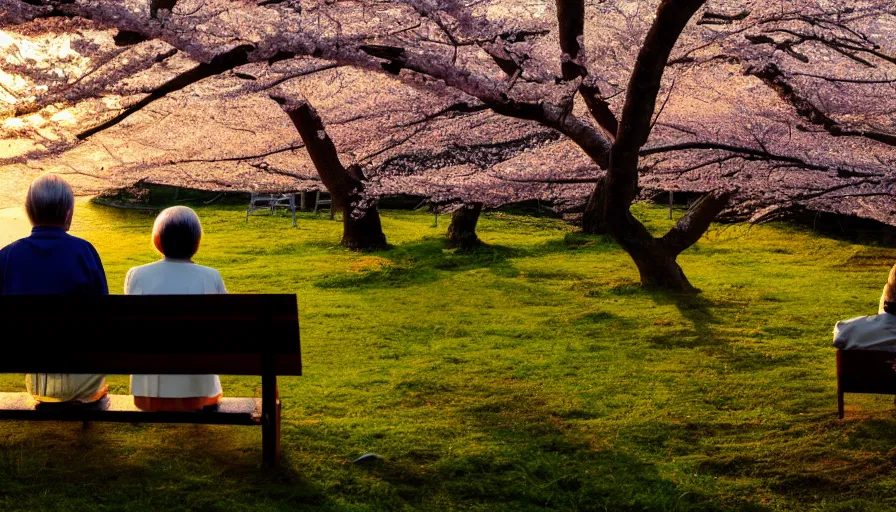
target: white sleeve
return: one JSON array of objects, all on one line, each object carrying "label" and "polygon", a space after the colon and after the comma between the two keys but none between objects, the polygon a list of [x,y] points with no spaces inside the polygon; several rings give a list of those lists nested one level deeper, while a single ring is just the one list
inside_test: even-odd
[{"label": "white sleeve", "polygon": [[833,336],[833,345],[840,349],[845,349],[847,342],[846,338],[842,334],[842,329],[845,325],[843,321],[839,321],[834,325]]},{"label": "white sleeve", "polygon": [[134,281],[132,278],[134,268],[130,268],[127,272],[124,283],[124,294],[127,295],[133,294],[133,285]]},{"label": "white sleeve", "polygon": [[219,272],[216,273],[217,279],[216,287],[217,289],[217,293],[220,294],[226,294],[228,293],[222,278]]}]

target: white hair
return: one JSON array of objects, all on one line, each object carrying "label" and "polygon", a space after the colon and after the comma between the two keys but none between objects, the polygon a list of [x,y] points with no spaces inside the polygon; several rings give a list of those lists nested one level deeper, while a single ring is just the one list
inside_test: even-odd
[{"label": "white hair", "polygon": [[74,207],[74,195],[71,187],[64,179],[54,174],[47,174],[34,179],[29,187],[25,203],[26,212],[33,226],[49,225],[54,226],[66,226],[70,220]]},{"label": "white hair", "polygon": [[152,235],[155,246],[165,257],[176,259],[189,259],[197,252],[202,233],[202,229],[198,215],[192,209],[185,206],[174,206],[163,210],[157,217],[154,223]]}]

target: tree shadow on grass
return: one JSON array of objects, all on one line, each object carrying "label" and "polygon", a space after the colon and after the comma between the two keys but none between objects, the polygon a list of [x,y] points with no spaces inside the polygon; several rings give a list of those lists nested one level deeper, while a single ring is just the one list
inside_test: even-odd
[{"label": "tree shadow on grass", "polygon": [[564,234],[563,238],[553,239],[532,247],[531,252],[535,254],[564,253],[588,251],[588,252],[607,251],[615,250],[622,251],[616,242],[608,235],[593,235],[580,232],[570,232]]},{"label": "tree shadow on grass", "polygon": [[719,323],[714,311],[722,305],[710,300],[702,295],[698,295],[672,292],[658,289],[647,289],[646,291],[657,304],[673,304],[679,312],[691,325],[698,344],[713,344],[722,341],[714,334],[712,326]]},{"label": "tree shadow on grass", "polygon": [[355,287],[376,288],[410,286],[429,283],[441,279],[445,272],[467,271],[486,268],[495,275],[502,277],[517,277],[520,273],[510,262],[511,258],[525,256],[525,251],[498,245],[484,245],[468,250],[452,249],[445,239],[430,238],[422,241],[396,246],[387,251],[376,253],[376,257],[387,260],[387,262],[375,268],[342,273],[319,280],[314,285],[319,288],[351,288]]},{"label": "tree shadow on grass", "polygon": [[661,475],[654,465],[588,434],[588,429],[577,428],[576,420],[587,414],[583,411],[563,411],[555,409],[534,390],[511,383],[504,385],[499,383],[475,405],[458,411],[465,425],[484,438],[480,450],[461,450],[459,454],[445,458],[433,464],[434,475],[451,494],[465,496],[474,501],[490,503],[506,503],[508,510],[722,510],[724,505],[713,497],[685,488]]},{"label": "tree shadow on grass", "polygon": [[692,348],[719,344],[725,340],[719,338],[712,328],[721,321],[715,316],[715,311],[728,305],[712,301],[701,295],[678,293],[656,288],[646,288],[634,281],[626,281],[586,292],[586,296],[592,298],[606,299],[633,298],[638,297],[650,300],[658,306],[673,305],[690,325],[686,328],[676,329],[672,334],[666,333],[649,337],[648,342],[656,348]]},{"label": "tree shadow on grass", "polygon": [[328,501],[323,492],[294,469],[293,462],[286,458],[278,469],[261,469],[260,429],[252,429],[199,425],[123,425],[92,423],[85,429],[80,423],[44,423],[4,422],[5,430],[10,433],[0,438],[0,509],[45,510],[126,510],[251,509],[264,502],[291,502],[322,506]]},{"label": "tree shadow on grass", "polygon": [[[892,494],[882,489],[893,476],[893,440],[896,435],[896,421],[889,418],[864,418],[854,421],[833,419],[829,412],[804,416],[801,420],[811,422],[819,428],[831,432],[834,438],[820,445],[816,442],[802,442],[773,450],[764,450],[748,455],[734,453],[712,454],[698,464],[698,470],[722,478],[743,478],[763,481],[770,491],[802,505],[813,503],[828,503],[832,510],[888,510],[893,507],[881,507],[880,502],[890,500]],[[800,431],[792,435],[796,438],[803,438]],[[781,436],[783,432],[777,431],[774,435]],[[761,428],[750,425],[747,429]]]},{"label": "tree shadow on grass", "polygon": [[[779,351],[772,354],[767,350],[747,344],[741,344],[736,351],[731,349],[731,344],[742,339],[726,333],[725,324],[718,316],[743,307],[743,303],[727,299],[711,299],[701,294],[688,294],[653,288],[645,288],[634,282],[627,282],[609,288],[602,293],[609,296],[627,296],[640,295],[651,300],[658,305],[671,305],[675,307],[687,323],[685,327],[665,329],[661,333],[648,336],[646,340],[652,347],[660,349],[702,349],[707,355],[723,360],[735,370],[743,371],[764,370],[773,367],[791,366],[796,367],[809,355],[794,351],[786,353]],[[790,334],[794,329],[783,331],[778,327],[778,331]]]}]

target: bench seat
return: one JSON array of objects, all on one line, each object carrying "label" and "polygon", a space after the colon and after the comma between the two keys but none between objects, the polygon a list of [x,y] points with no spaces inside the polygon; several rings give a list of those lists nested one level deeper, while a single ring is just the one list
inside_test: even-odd
[{"label": "bench seat", "polygon": [[256,426],[261,424],[262,399],[257,398],[224,397],[216,411],[188,412],[145,411],[135,408],[132,395],[108,395],[96,404],[71,406],[45,405],[38,405],[28,393],[0,393],[0,419],[6,420],[53,421],[90,421],[144,423],[182,423]]}]

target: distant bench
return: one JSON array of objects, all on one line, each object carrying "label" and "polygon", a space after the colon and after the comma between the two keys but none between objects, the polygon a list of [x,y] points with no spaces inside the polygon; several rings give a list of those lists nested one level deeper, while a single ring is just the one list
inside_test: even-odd
[{"label": "distant bench", "polygon": [[896,352],[890,351],[864,350],[843,350],[837,349],[837,383],[838,415],[841,420],[844,416],[844,393],[890,394],[896,396]]},{"label": "distant bench", "polygon": [[0,373],[183,374],[221,374],[262,376],[262,398],[243,398],[225,397],[217,410],[197,412],[150,412],[137,409],[130,395],[110,395],[95,405],[65,407],[37,405],[28,393],[0,393],[0,420],[142,422],[262,426],[263,463],[274,467],[279,461],[280,427],[280,403],[277,382],[277,375],[300,376],[302,371],[296,295],[230,295],[169,295],[80,297],[76,296],[0,296],[0,323],[3,327],[4,352],[0,358]]}]

